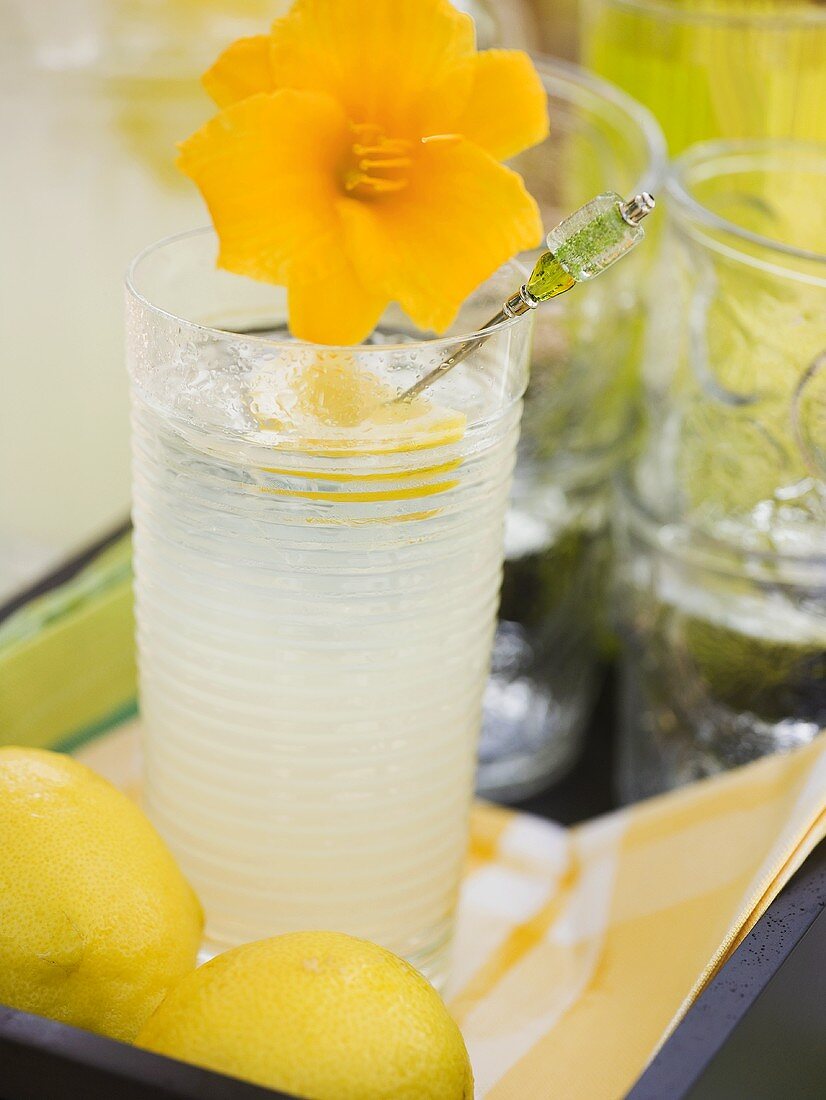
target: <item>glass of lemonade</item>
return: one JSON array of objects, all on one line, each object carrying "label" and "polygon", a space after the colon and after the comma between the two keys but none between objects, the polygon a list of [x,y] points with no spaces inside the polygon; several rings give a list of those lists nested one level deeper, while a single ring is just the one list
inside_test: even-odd
[{"label": "glass of lemonade", "polygon": [[128,295],[128,356],[132,385],[136,594],[147,809],[203,900],[213,949],[294,929],[334,928],[385,944],[439,982],[445,974],[474,777],[477,737],[501,580],[504,518],[527,376],[530,323],[506,321],[464,362],[410,403],[393,399],[475,333],[525,277],[514,265],[502,270],[468,300],[448,337],[430,340],[390,312],[366,346],[332,349],[294,342],[287,335],[284,291],[217,270],[214,233],[200,230],[152,247],[132,265]]}]

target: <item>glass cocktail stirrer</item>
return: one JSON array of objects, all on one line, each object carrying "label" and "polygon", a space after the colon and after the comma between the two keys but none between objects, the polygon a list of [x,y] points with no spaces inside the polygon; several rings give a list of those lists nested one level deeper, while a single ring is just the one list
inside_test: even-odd
[{"label": "glass cocktail stirrer", "polygon": [[[547,250],[540,255],[527,282],[503,304],[502,309],[484,325],[483,329],[491,328],[510,318],[515,318],[535,308],[540,304],[601,273],[633,248],[645,236],[640,222],[654,209],[655,199],[645,191],[626,202],[614,191],[599,195],[566,218],[546,235]],[[394,400],[409,401],[444,375],[484,343],[490,335],[483,333],[461,345],[456,351]]]}]

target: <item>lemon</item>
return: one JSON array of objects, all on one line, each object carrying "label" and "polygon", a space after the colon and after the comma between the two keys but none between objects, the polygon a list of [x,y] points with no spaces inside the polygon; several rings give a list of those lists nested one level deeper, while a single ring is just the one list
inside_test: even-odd
[{"label": "lemon", "polygon": [[135,804],[88,768],[62,754],[32,749],[0,747],[0,1002],[122,1040],[132,1040],[170,988],[195,966],[202,927],[201,907],[162,841]]},{"label": "lemon", "polygon": [[474,1082],[462,1036],[433,987],[411,966],[382,947],[342,934],[327,932],[289,933],[242,946],[215,958],[187,977],[173,990],[141,1032],[136,1043],[147,1049],[253,1082],[320,1100],[471,1100]]}]

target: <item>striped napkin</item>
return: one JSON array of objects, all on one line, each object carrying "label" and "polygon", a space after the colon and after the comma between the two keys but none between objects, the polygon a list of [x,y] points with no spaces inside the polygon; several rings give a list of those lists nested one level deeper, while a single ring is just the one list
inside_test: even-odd
[{"label": "striped napkin", "polygon": [[[446,998],[465,1035],[476,1075],[476,1096],[499,1100],[615,1100],[627,1091],[692,1002],[826,832],[826,733],[793,754],[764,759],[741,769],[568,830],[535,817],[479,803],[473,810],[468,867],[460,903],[453,972]],[[137,797],[141,783],[137,721],[82,746],[78,757]]]}]

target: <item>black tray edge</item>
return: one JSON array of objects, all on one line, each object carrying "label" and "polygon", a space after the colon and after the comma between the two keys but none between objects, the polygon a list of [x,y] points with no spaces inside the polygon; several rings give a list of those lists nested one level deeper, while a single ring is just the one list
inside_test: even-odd
[{"label": "black tray edge", "polygon": [[296,1098],[142,1050],[133,1046],[41,1017],[0,1006],[0,1094],[3,1100],[129,1100],[289,1100]]}]

